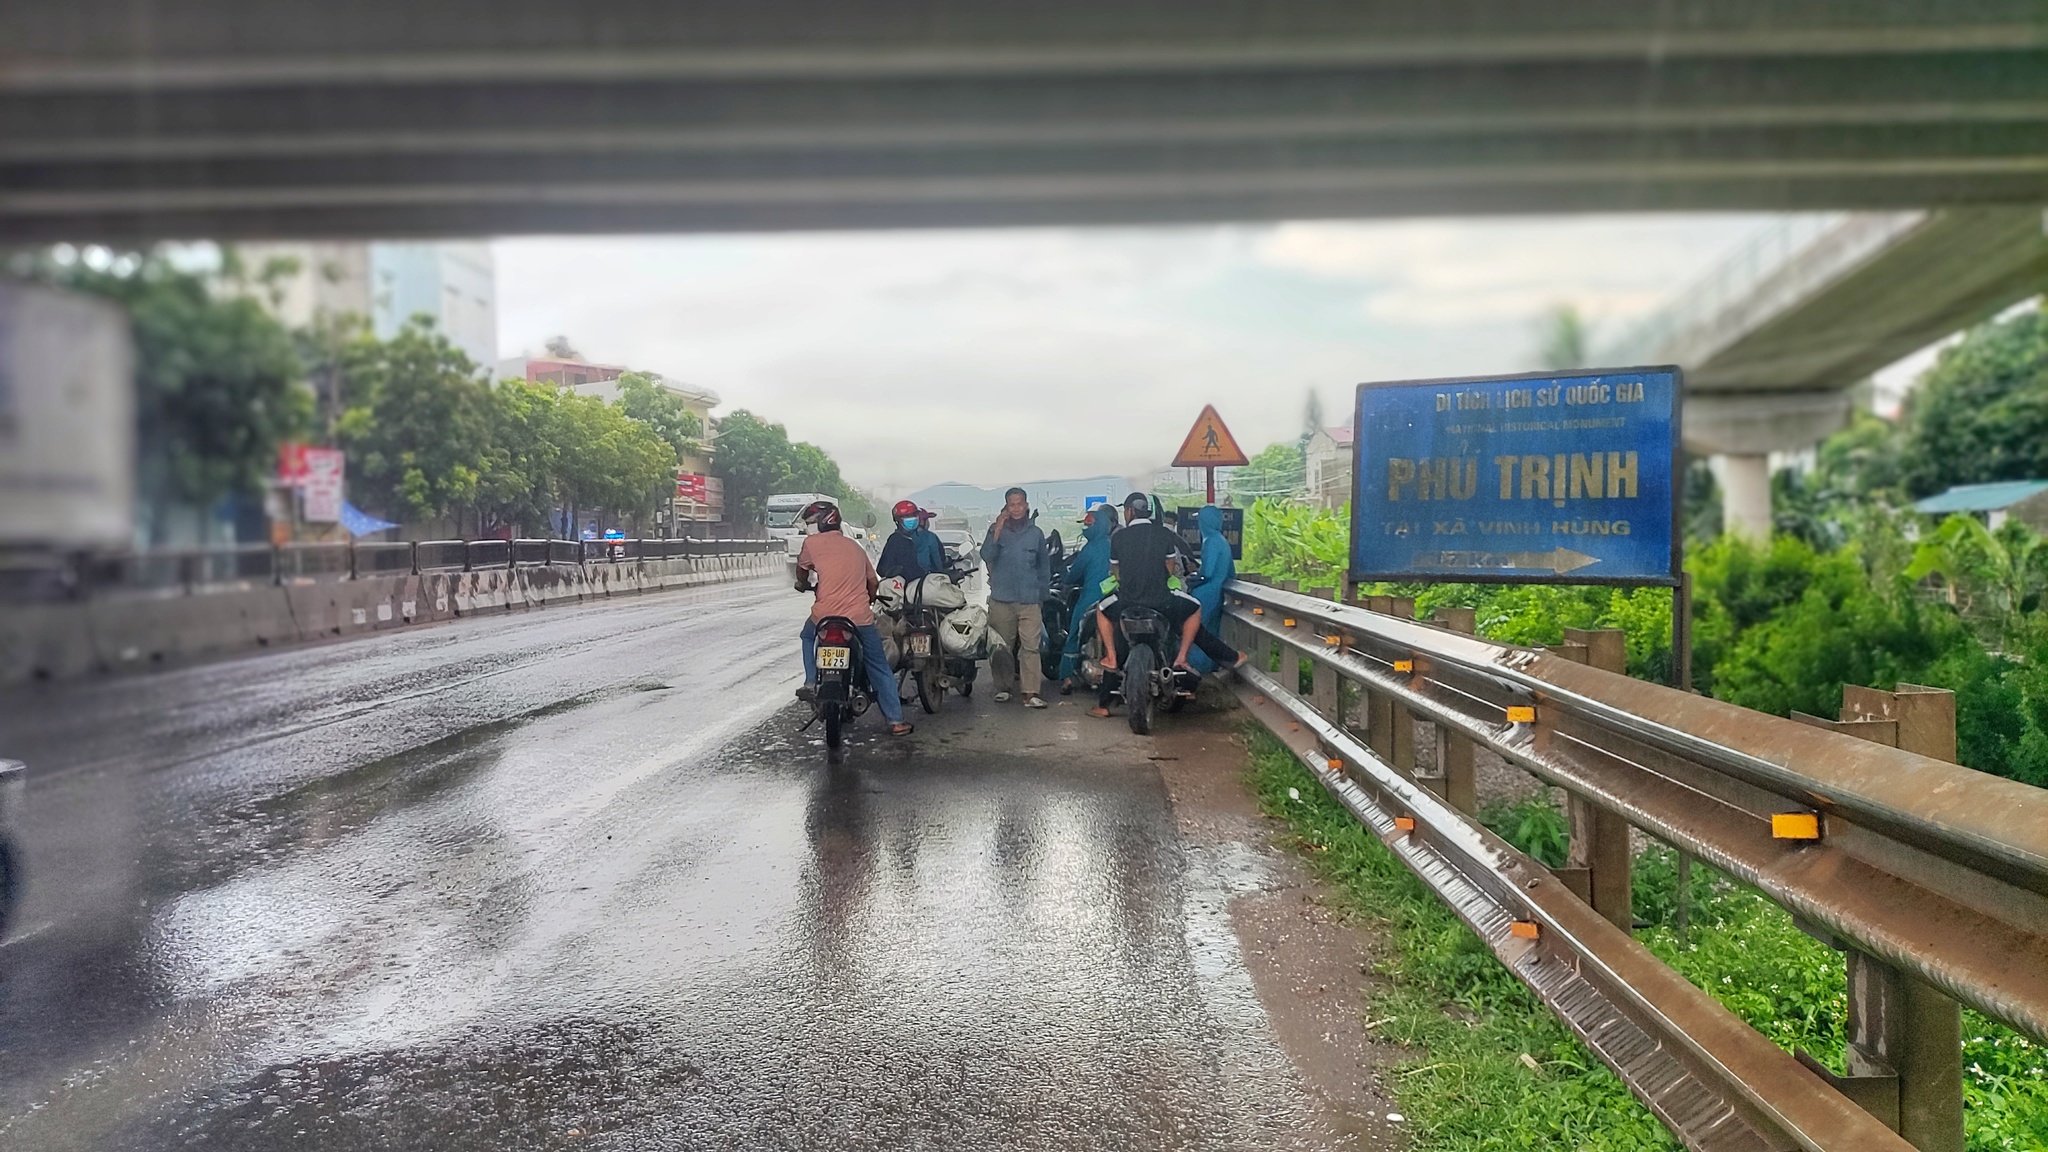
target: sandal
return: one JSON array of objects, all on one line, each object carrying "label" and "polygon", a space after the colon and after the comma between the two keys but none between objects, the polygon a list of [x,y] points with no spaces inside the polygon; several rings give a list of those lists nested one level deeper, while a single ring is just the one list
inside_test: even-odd
[{"label": "sandal", "polygon": [[889,731],[891,736],[905,736],[911,734],[914,730],[914,725],[906,722],[892,725]]},{"label": "sandal", "polygon": [[1100,718],[1108,718],[1112,716],[1111,710],[1099,706],[1088,711],[1088,715]]}]

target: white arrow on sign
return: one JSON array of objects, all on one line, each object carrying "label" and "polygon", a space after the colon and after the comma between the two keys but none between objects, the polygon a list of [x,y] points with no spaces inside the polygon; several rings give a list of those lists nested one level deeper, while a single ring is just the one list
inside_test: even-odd
[{"label": "white arrow on sign", "polygon": [[1415,567],[1426,570],[1459,569],[1476,569],[1548,570],[1560,576],[1600,562],[1599,558],[1560,546],[1548,552],[1528,552],[1496,553],[1472,551],[1447,551],[1417,554]]}]

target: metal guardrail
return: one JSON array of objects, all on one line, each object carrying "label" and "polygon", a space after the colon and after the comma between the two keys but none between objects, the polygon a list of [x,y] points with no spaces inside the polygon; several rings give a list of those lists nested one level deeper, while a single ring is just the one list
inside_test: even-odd
[{"label": "metal guardrail", "polygon": [[13,604],[81,599],[98,594],[144,594],[179,595],[211,589],[258,584],[297,584],[385,576],[493,570],[524,566],[622,563],[780,551],[780,540],[633,539],[603,541],[505,540],[342,543],[293,543],[278,547],[250,545],[77,556],[46,553],[0,556],[0,602]]},{"label": "metal guardrail", "polygon": [[[1485,748],[1588,804],[1753,886],[1817,934],[1908,988],[1923,985],[2037,1037],[2048,1037],[2048,792],[1920,755],[1589,667],[1560,654],[1514,648],[1337,602],[1243,581],[1230,585],[1232,641],[1256,654],[1246,678],[1267,700],[1255,709],[1337,796],[1399,854],[1682,1140],[1694,1148],[1904,1149],[1912,1146],[1842,1093],[1889,1082],[1894,1117],[1916,1071],[1834,1078],[1800,1063],[1666,967],[1628,935],[1626,852],[1620,857],[1622,908],[1599,907],[1600,878],[1577,877],[1596,899],[1590,904],[1558,875],[1501,843],[1456,803],[1448,777],[1414,763],[1412,719],[1438,726],[1440,756],[1463,744]],[[1887,992],[1853,990],[1851,1016],[1878,1011]],[[1785,818],[1811,818],[1811,838],[1779,838]],[[1357,688],[1366,739],[1345,702],[1345,683]],[[1304,666],[1316,687],[1306,701],[1296,689]],[[1948,1052],[1960,1117],[1960,1062]],[[1281,675],[1264,672],[1278,651]]]}]

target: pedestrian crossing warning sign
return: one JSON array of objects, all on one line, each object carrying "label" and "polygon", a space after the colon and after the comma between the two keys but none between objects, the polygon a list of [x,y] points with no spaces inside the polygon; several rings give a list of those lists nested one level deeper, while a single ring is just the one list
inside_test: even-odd
[{"label": "pedestrian crossing warning sign", "polygon": [[1175,467],[1236,467],[1248,464],[1248,459],[1221,420],[1213,405],[1207,405],[1202,411],[1170,466]]}]

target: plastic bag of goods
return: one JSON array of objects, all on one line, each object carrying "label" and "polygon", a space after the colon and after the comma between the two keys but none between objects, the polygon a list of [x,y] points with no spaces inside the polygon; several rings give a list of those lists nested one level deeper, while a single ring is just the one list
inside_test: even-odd
[{"label": "plastic bag of goods", "polygon": [[978,654],[987,631],[987,611],[983,608],[977,606],[958,609],[944,616],[940,622],[939,635],[942,647],[950,656],[972,656]]},{"label": "plastic bag of goods", "polygon": [[880,610],[892,616],[901,615],[905,604],[906,586],[904,579],[899,576],[881,580],[873,598],[876,605]]},{"label": "plastic bag of goods", "polygon": [[922,605],[944,611],[963,608],[967,602],[965,591],[943,574],[934,573],[921,578],[914,586],[907,588],[905,594],[910,603]]}]

